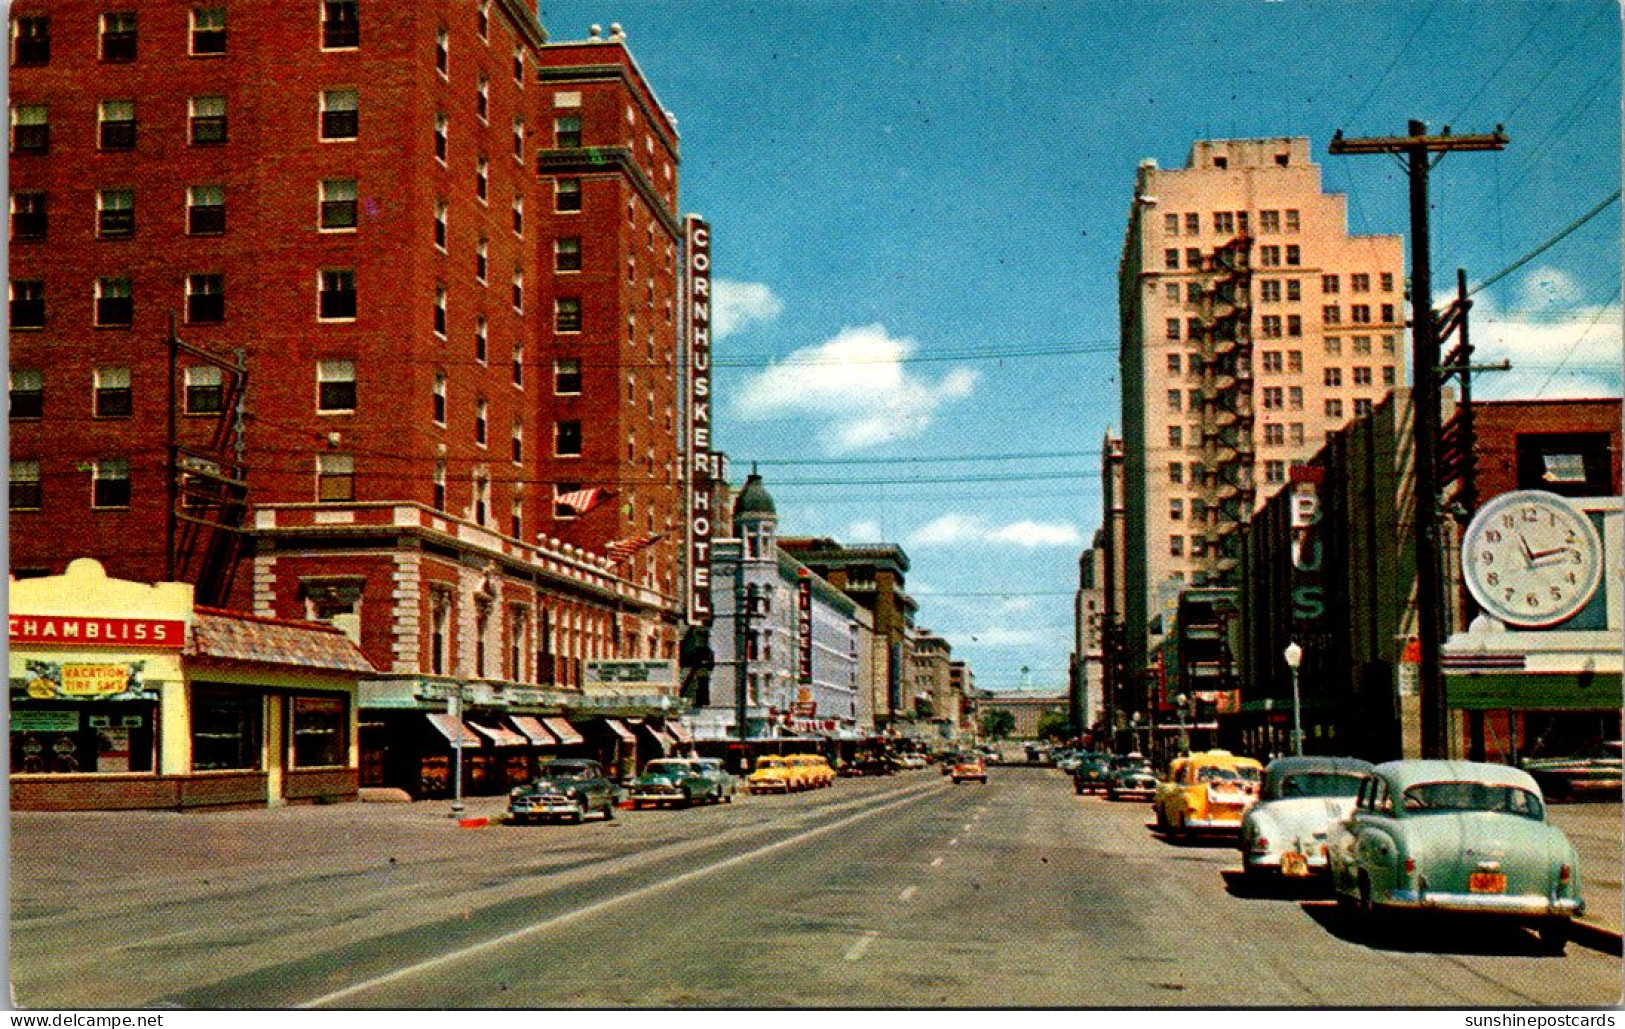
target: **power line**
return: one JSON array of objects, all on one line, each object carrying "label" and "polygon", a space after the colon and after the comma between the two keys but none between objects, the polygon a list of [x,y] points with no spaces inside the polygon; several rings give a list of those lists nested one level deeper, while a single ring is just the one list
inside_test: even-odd
[{"label": "power line", "polygon": [[1609,302],[1599,308],[1584,332],[1579,335],[1570,346],[1563,360],[1549,374],[1536,393],[1537,397],[1543,394],[1546,389],[1561,370],[1568,357],[1572,355],[1579,346],[1590,334],[1605,313],[1611,309],[1614,302],[1618,300],[1621,294],[1621,287],[1617,282]]},{"label": "power line", "polygon": [[1472,288],[1467,295],[1471,297],[1520,268],[1564,239],[1621,198],[1622,190],[1616,190],[1584,215],[1551,238],[1518,259],[1513,263]]},{"label": "power line", "polygon": [[1451,123],[1459,122],[1462,117],[1498,77],[1514,57],[1524,53],[1524,45],[1534,33],[1560,5],[1553,4],[1546,7],[1542,14],[1508,52],[1494,72],[1485,78],[1479,89],[1464,103],[1458,113],[1450,119]]},{"label": "power line", "polygon": [[752,459],[750,463],[773,467],[844,465],[939,463],[1079,458],[1084,457],[1100,457],[1100,450],[1088,451],[1076,451],[990,454],[942,456],[802,459],[790,458],[772,458]]},{"label": "power line", "polygon": [[1429,5],[1426,14],[1395,54],[1393,58],[1352,113],[1343,122],[1350,123],[1356,119],[1400,61],[1405,52],[1427,25],[1435,11],[1438,10],[1438,5]]}]

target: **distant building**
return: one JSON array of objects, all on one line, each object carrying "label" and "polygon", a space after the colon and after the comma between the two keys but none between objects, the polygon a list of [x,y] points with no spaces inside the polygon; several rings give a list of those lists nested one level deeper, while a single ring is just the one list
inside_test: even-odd
[{"label": "distant building", "polygon": [[1019,739],[1037,739],[1041,716],[1048,714],[1067,716],[1070,696],[1064,691],[1007,691],[981,690],[975,694],[978,723],[991,711],[1006,711],[1013,716],[1016,725],[1008,736]]}]

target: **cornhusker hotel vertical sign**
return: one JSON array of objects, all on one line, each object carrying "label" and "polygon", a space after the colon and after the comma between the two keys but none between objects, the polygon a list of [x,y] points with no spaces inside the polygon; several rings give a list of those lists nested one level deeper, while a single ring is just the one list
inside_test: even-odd
[{"label": "cornhusker hotel vertical sign", "polygon": [[685,218],[686,290],[689,380],[688,385],[688,535],[690,575],[689,582],[688,617],[690,624],[702,625],[711,623],[711,546],[714,524],[711,505],[714,462],[711,446],[711,356],[710,233],[708,224],[691,214]]}]

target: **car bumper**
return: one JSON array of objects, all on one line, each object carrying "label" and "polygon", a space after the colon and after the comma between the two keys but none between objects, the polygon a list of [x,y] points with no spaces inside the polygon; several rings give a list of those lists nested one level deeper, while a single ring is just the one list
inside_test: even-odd
[{"label": "car bumper", "polygon": [[512,804],[509,808],[509,816],[514,817],[546,816],[572,814],[579,810],[575,801],[563,797],[532,800],[522,804]]},{"label": "car bumper", "polygon": [[1188,819],[1184,824],[1185,829],[1193,832],[1220,833],[1239,833],[1241,826],[1241,819],[1239,815],[1233,819],[1195,818]]},{"label": "car bumper", "polygon": [[647,792],[633,791],[630,795],[630,800],[635,803],[659,803],[678,802],[684,799],[680,793],[670,792]]},{"label": "car bumper", "polygon": [[1585,913],[1584,901],[1578,898],[1552,898],[1543,896],[1442,893],[1404,890],[1392,892],[1379,906],[1399,909],[1494,914],[1523,917],[1574,917]]},{"label": "car bumper", "polygon": [[1288,877],[1321,876],[1329,873],[1329,862],[1327,856],[1318,849],[1307,853],[1292,852],[1296,860],[1287,857],[1286,853],[1258,854],[1247,854],[1244,858],[1244,865],[1249,870],[1282,874]]},{"label": "car bumper", "polygon": [[790,787],[788,783],[782,782],[755,782],[749,783],[747,787],[751,793],[776,792],[781,792],[785,793],[789,792]]}]

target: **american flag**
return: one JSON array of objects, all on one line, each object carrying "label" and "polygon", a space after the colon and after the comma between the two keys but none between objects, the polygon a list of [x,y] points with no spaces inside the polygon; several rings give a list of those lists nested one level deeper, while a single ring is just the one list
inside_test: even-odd
[{"label": "american flag", "polygon": [[615,495],[612,491],[596,487],[558,494],[555,499],[556,505],[569,508],[578,516],[585,514],[603,500]]},{"label": "american flag", "polygon": [[664,533],[659,533],[613,541],[606,548],[606,552],[614,564],[623,562],[639,551],[648,547],[664,538]]}]

